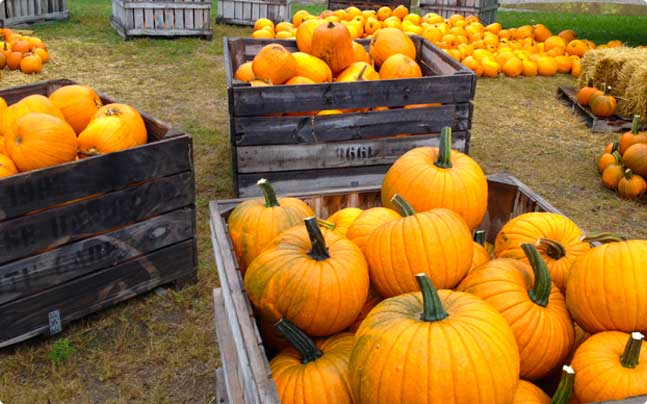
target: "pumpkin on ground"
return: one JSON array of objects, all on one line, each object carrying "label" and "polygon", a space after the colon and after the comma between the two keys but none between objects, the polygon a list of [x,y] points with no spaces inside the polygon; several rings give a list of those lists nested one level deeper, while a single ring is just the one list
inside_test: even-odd
[{"label": "pumpkin on ground", "polygon": [[281,319],[276,326],[294,348],[285,349],[270,361],[270,366],[281,404],[354,404],[350,388],[348,368],[350,354],[353,346],[354,336],[349,333],[344,333],[314,342],[302,331],[287,320]]},{"label": "pumpkin on ground", "polygon": [[379,68],[389,57],[397,53],[405,55],[414,60],[416,59],[416,47],[410,37],[400,30],[396,28],[385,27],[376,32],[371,40],[369,47],[369,52],[375,63]]},{"label": "pumpkin on ground", "polygon": [[475,232],[474,233],[474,247],[472,263],[469,272],[485,264],[491,260],[491,256],[486,247],[485,242],[485,231],[480,230]]},{"label": "pumpkin on ground", "polygon": [[643,195],[647,190],[647,184],[641,176],[633,174],[631,169],[626,169],[624,177],[619,180],[618,185],[618,192],[621,197],[625,199],[633,200],[637,199]]},{"label": "pumpkin on ground", "polygon": [[443,128],[439,148],[429,147],[420,147],[409,151],[397,159],[388,171],[383,180],[381,196],[383,206],[393,208],[391,200],[396,193],[400,195],[410,203],[416,211],[422,211],[438,208],[448,208],[458,213],[466,222],[470,229],[478,228],[487,210],[488,192],[487,179],[481,168],[472,158],[467,155],[451,149],[451,128]]},{"label": "pumpkin on ground", "polygon": [[619,153],[616,151],[612,154],[615,161],[607,165],[603,171],[601,179],[604,186],[609,189],[614,190],[617,188],[619,182],[624,176],[625,167],[624,166],[623,160]]},{"label": "pumpkin on ground", "polygon": [[68,85],[55,90],[49,97],[50,101],[60,110],[66,120],[75,131],[77,135],[81,133],[103,105],[101,99],[91,87],[82,85]]},{"label": "pumpkin on ground", "polygon": [[310,53],[324,61],[331,69],[334,74],[338,74],[354,62],[355,54],[353,48],[353,42],[349,31],[344,24],[329,22],[328,23],[319,25],[315,30],[312,37],[312,48]]},{"label": "pumpkin on ground", "polygon": [[369,237],[374,230],[385,223],[399,219],[403,216],[391,209],[382,207],[374,207],[363,211],[353,222],[346,233],[346,237],[352,241],[365,253]]},{"label": "pumpkin on ground", "polygon": [[366,253],[372,283],[382,297],[391,297],[417,290],[415,274],[424,273],[430,277],[435,284],[442,288],[453,288],[465,277],[472,263],[473,243],[470,231],[460,216],[451,210],[439,208],[416,213],[403,197],[396,194],[393,198],[403,217],[397,220],[388,222],[374,230],[368,238]]},{"label": "pumpkin on ground", "polygon": [[566,291],[566,299],[569,310],[575,321],[585,330],[591,333],[611,330],[629,332],[636,330],[647,330],[647,317],[644,310],[647,305],[647,289],[643,286],[647,284],[647,240],[630,240],[604,244],[593,248],[586,254],[577,258],[571,268]]},{"label": "pumpkin on ground", "polygon": [[274,238],[287,229],[302,224],[304,219],[314,214],[311,208],[300,199],[287,197],[277,198],[276,194],[269,181],[261,178],[257,183],[263,194],[262,198],[250,199],[239,204],[231,213],[227,221],[228,230],[236,255],[239,267],[243,275],[248,266],[270,243]]},{"label": "pumpkin on ground", "polygon": [[520,374],[523,379],[534,380],[542,378],[557,366],[562,363],[570,352],[574,339],[574,328],[563,296],[551,281],[550,272],[534,245],[529,243],[520,245],[531,266],[519,260],[509,259],[496,259],[472,271],[459,285],[458,290],[471,293],[491,304],[506,319],[512,330],[518,345],[521,361]]},{"label": "pumpkin on ground", "polygon": [[15,165],[11,159],[7,156],[3,154],[0,154],[0,178],[3,178],[14,175],[18,173],[18,171]]},{"label": "pumpkin on ground", "polygon": [[607,167],[612,164],[616,162],[616,156],[613,154],[618,151],[620,146],[619,142],[613,142],[611,149],[607,152],[603,153],[598,162],[598,170],[601,175]]},{"label": "pumpkin on ground", "polygon": [[20,70],[25,74],[33,74],[40,73],[42,68],[42,62],[41,57],[33,53],[26,53],[20,62]]},{"label": "pumpkin on ground", "polygon": [[576,373],[574,386],[576,398],[582,402],[598,402],[610,400],[618,400],[647,394],[647,344],[643,341],[644,337],[640,332],[633,332],[629,334],[615,331],[599,332],[592,336],[579,347],[573,358],[572,365]]},{"label": "pumpkin on ground", "polygon": [[642,176],[643,177],[647,177],[647,143],[638,143],[634,144],[627,148],[622,158],[625,166],[631,169],[634,173]]},{"label": "pumpkin on ground", "polygon": [[640,119],[640,115],[634,115],[632,125],[632,129],[621,136],[619,140],[619,153],[624,154],[627,149],[634,144],[639,143],[647,143],[647,134],[639,132]]},{"label": "pumpkin on ground", "polygon": [[578,103],[584,106],[589,106],[592,96],[598,94],[603,93],[599,89],[593,86],[592,80],[590,80],[587,86],[580,89],[578,93],[577,98]]},{"label": "pumpkin on ground", "polygon": [[360,313],[368,295],[369,279],[366,261],[358,247],[348,239],[332,231],[322,232],[315,217],[305,219],[306,226],[298,226],[282,233],[248,266],[244,279],[245,288],[252,303],[264,319],[273,321],[284,316],[311,336],[325,336],[339,332],[351,325]]},{"label": "pumpkin on ground", "polygon": [[426,275],[419,273],[416,277],[422,292],[414,292],[388,299],[380,303],[370,312],[357,331],[349,366],[352,391],[357,402],[376,404],[430,404],[434,403],[453,404],[498,404],[511,403],[518,384],[519,372],[519,361],[518,350],[511,330],[501,315],[488,304],[470,294],[445,290],[436,291],[432,283]]},{"label": "pumpkin on ground", "polygon": [[292,77],[296,75],[297,67],[297,63],[295,58],[286,48],[279,44],[270,44],[263,47],[255,57],[252,62],[252,67],[255,78],[268,81],[272,84],[283,84]]},{"label": "pumpkin on ground", "polygon": [[114,152],[123,150],[145,144],[147,141],[147,131],[143,119],[137,110],[130,106],[125,104],[114,103],[102,106],[96,113],[85,129],[78,135],[79,147],[79,154],[82,156],[90,156]]}]

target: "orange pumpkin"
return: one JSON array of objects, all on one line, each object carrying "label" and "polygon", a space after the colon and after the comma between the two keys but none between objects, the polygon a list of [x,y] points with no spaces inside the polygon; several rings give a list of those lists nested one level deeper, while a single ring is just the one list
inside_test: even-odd
[{"label": "orange pumpkin", "polygon": [[93,118],[87,126],[78,136],[79,144],[79,153],[83,156],[89,156],[114,152],[142,145],[147,142],[147,131],[143,119],[137,110],[130,106],[125,104],[114,103],[102,106],[95,114]]},{"label": "orange pumpkin", "polygon": [[311,79],[307,77],[299,76],[294,76],[284,84],[287,85],[297,85],[312,84],[316,84],[316,82]]},{"label": "orange pumpkin", "polygon": [[80,134],[87,126],[99,109],[103,106],[101,99],[91,87],[80,85],[68,85],[60,88],[53,92],[49,97],[50,101],[61,111],[66,121],[70,124],[77,134]]},{"label": "orange pumpkin", "polygon": [[26,53],[20,63],[20,70],[25,74],[36,74],[41,72],[42,66],[42,61],[38,55],[31,53]]},{"label": "orange pumpkin", "polygon": [[353,46],[354,56],[353,61],[356,62],[361,62],[370,63],[371,61],[369,53],[366,50],[363,45],[353,41]]},{"label": "orange pumpkin", "polygon": [[639,175],[643,177],[647,177],[647,143],[638,143],[632,145],[628,147],[623,156],[623,160],[626,167],[630,168],[634,173]]},{"label": "orange pumpkin", "polygon": [[58,108],[46,97],[38,94],[34,94],[26,97],[6,108],[2,113],[2,117],[1,121],[2,127],[2,134],[6,136],[15,129],[15,126],[18,119],[28,114],[28,113],[37,112],[46,114],[57,117],[64,120],[64,116]]},{"label": "orange pumpkin", "polygon": [[252,62],[250,61],[244,63],[238,67],[235,73],[235,79],[247,82],[254,80],[254,75],[252,67]]},{"label": "orange pumpkin", "polygon": [[549,396],[538,387],[533,384],[529,382],[524,380],[520,380],[517,389],[515,393],[513,404],[551,404],[551,400]]},{"label": "orange pumpkin", "polygon": [[623,160],[617,151],[613,153],[614,159],[615,157],[615,162],[608,164],[602,173],[602,182],[605,187],[612,190],[616,189],[620,179],[624,177],[624,169]]},{"label": "orange pumpkin", "polygon": [[505,62],[502,66],[502,71],[506,76],[511,77],[516,77],[522,74],[524,67],[523,63],[520,59],[516,57],[512,57]]},{"label": "orange pumpkin", "polygon": [[339,234],[346,236],[349,228],[363,211],[362,209],[351,207],[345,208],[338,211],[333,214],[326,219],[326,223],[327,222],[333,225],[333,230]]},{"label": "orange pumpkin", "polygon": [[619,142],[612,142],[612,146],[608,152],[603,153],[598,162],[598,170],[601,175],[607,167],[612,164],[617,162],[614,153],[617,152],[620,146]]},{"label": "orange pumpkin", "polygon": [[635,200],[642,196],[647,190],[647,184],[643,178],[638,175],[634,175],[630,169],[626,169],[624,177],[619,180],[618,185],[618,192],[621,197],[625,199]]},{"label": "orange pumpkin", "polygon": [[594,87],[591,79],[587,86],[582,88],[578,93],[577,98],[578,103],[583,106],[588,106],[593,95],[595,95],[602,92],[599,89]]},{"label": "orange pumpkin", "polygon": [[312,50],[312,40],[314,32],[319,26],[325,23],[322,19],[313,19],[312,20],[308,20],[299,25],[297,30],[296,37],[296,43],[299,51],[305,53],[310,54]]},{"label": "orange pumpkin", "polygon": [[606,84],[602,84],[602,94],[598,93],[593,95],[590,100],[590,106],[591,110],[596,116],[603,117],[608,117],[612,116],[615,112],[617,103],[615,97],[608,95],[609,88]]},{"label": "orange pumpkin", "polygon": [[34,48],[32,52],[40,58],[43,64],[48,62],[49,60],[49,54],[47,50],[43,48]]},{"label": "orange pumpkin", "polygon": [[570,29],[566,29],[568,30],[564,30],[559,33],[559,37],[564,40],[565,43],[568,43],[572,41],[577,38],[577,36],[576,32]]},{"label": "orange pumpkin", "polygon": [[379,72],[380,78],[384,80],[387,79],[412,78],[422,77],[422,72],[420,67],[415,60],[405,55],[397,53],[387,58],[382,64]]},{"label": "orange pumpkin", "polygon": [[283,84],[292,77],[296,75],[297,67],[296,59],[286,48],[279,44],[270,44],[263,47],[253,59],[252,66],[255,78],[268,81],[273,84]]},{"label": "orange pumpkin", "polygon": [[353,48],[353,43],[349,30],[342,24],[330,23],[319,25],[315,30],[312,37],[312,49],[310,53],[314,56],[323,60],[331,69],[333,74],[337,74],[353,63],[355,55]]},{"label": "orange pumpkin", "polygon": [[16,70],[20,69],[20,65],[23,57],[23,54],[20,52],[16,52],[10,51],[12,52],[9,52],[6,58],[6,62],[7,68],[8,66],[10,70]]},{"label": "orange pumpkin", "polygon": [[345,236],[352,241],[365,253],[369,237],[374,230],[385,223],[396,220],[401,218],[401,215],[392,209],[381,207],[375,207],[362,211],[361,213],[350,226]]},{"label": "orange pumpkin", "polygon": [[408,35],[407,35],[399,29],[387,27],[377,31],[371,40],[369,47],[369,52],[374,61],[377,66],[381,66],[389,57],[397,53],[403,54],[414,60],[416,59],[416,50],[415,45]]},{"label": "orange pumpkin", "polygon": [[538,74],[542,76],[553,76],[557,73],[558,69],[558,65],[556,60],[552,57],[548,56],[543,56],[538,59],[537,65],[538,69]]},{"label": "orange pumpkin", "polygon": [[335,80],[337,82],[351,82],[358,81],[375,80],[379,80],[380,78],[379,74],[374,70],[372,66],[364,62],[354,62],[337,76]]},{"label": "orange pumpkin", "polygon": [[472,262],[469,272],[471,272],[475,269],[485,264],[491,260],[491,256],[486,247],[485,242],[485,231],[480,230],[475,232],[474,233],[474,250]]},{"label": "orange pumpkin", "polygon": [[316,57],[303,52],[295,52],[293,55],[296,61],[296,75],[310,78],[312,80],[317,83],[328,82],[332,82],[332,72],[329,66],[322,60]]},{"label": "orange pumpkin", "polygon": [[[10,157],[0,153],[0,179],[3,178],[14,175],[18,173],[18,169],[13,162]],[[4,144],[1,138],[0,140]]]},{"label": "orange pumpkin", "polygon": [[32,47],[28,41],[24,40],[17,40],[19,41],[15,41],[12,45],[12,51],[17,52],[23,53],[24,54],[28,52],[30,52]]},{"label": "orange pumpkin", "polygon": [[15,164],[19,171],[23,172],[51,166],[75,160],[78,150],[77,137],[72,128],[63,119],[42,113],[34,112],[25,115],[17,119],[14,129],[5,135],[5,145],[9,156]]},{"label": "orange pumpkin", "polygon": [[647,143],[647,134],[639,132],[640,120],[640,115],[634,115],[631,130],[625,133],[620,137],[619,142],[619,149],[620,154],[624,154],[627,149],[632,145],[638,143]]}]

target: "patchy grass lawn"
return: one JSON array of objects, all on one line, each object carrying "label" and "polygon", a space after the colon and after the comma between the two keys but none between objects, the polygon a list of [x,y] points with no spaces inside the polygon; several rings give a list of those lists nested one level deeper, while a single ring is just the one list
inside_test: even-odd
[{"label": "patchy grass lawn", "polygon": [[[141,403],[214,403],[215,370],[219,362],[212,315],[211,288],[218,285],[208,235],[207,200],[232,196],[225,81],[222,59],[222,37],[248,35],[249,28],[214,26],[214,41],[145,39],[123,42],[109,26],[110,3],[106,0],[72,0],[69,4],[72,17],[69,22],[36,26],[37,31],[49,44],[53,59],[40,76],[32,77],[5,71],[0,86],[5,87],[52,78],[68,78],[91,85],[121,101],[131,103],[153,115],[185,129],[194,136],[197,177],[199,238],[199,283],[179,292],[163,289],[70,325],[59,337],[28,342],[0,352],[0,400],[8,404]],[[472,139],[472,154],[489,173],[507,171],[517,176],[588,230],[611,230],[633,237],[646,237],[647,208],[643,205],[622,201],[600,186],[593,162],[601,149],[614,135],[592,135],[554,96],[557,85],[572,85],[575,81],[568,76],[552,78],[480,80],[478,84]]]}]

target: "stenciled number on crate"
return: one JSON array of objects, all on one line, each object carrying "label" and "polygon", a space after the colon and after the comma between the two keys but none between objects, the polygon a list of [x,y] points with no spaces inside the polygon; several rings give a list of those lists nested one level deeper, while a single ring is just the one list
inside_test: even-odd
[{"label": "stenciled number on crate", "polygon": [[59,333],[62,332],[62,323],[60,314],[59,310],[55,310],[53,311],[48,313],[49,327],[49,329],[50,335],[54,335]]},{"label": "stenciled number on crate", "polygon": [[379,154],[370,146],[364,145],[359,145],[357,146],[353,146],[337,147],[335,151],[337,158],[341,160],[361,160],[373,158]]}]

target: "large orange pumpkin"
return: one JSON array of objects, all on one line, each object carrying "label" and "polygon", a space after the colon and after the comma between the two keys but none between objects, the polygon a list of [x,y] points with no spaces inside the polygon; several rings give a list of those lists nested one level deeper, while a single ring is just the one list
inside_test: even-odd
[{"label": "large orange pumpkin", "polygon": [[18,173],[18,170],[12,160],[7,156],[3,154],[0,154],[0,178],[2,178],[14,175]]},{"label": "large orange pumpkin", "polygon": [[396,220],[401,218],[401,215],[392,209],[381,207],[375,207],[363,211],[355,220],[347,230],[346,237],[352,241],[365,253],[369,237],[374,230],[385,223]]},{"label": "large orange pumpkin", "polygon": [[640,119],[640,115],[634,115],[631,130],[625,133],[620,137],[619,142],[619,153],[624,154],[627,149],[634,144],[639,143],[647,143],[647,134],[639,132]]},{"label": "large orange pumpkin", "polygon": [[303,52],[295,52],[293,55],[297,62],[296,75],[310,78],[317,83],[328,82],[332,81],[332,72],[330,68],[323,60]]},{"label": "large orange pumpkin", "polygon": [[279,44],[270,44],[263,47],[255,57],[252,62],[252,67],[255,78],[268,81],[274,84],[283,84],[292,77],[296,75],[297,69],[297,63],[295,58],[286,48]]},{"label": "large orange pumpkin", "polygon": [[647,316],[644,309],[647,305],[647,289],[643,286],[647,284],[647,240],[630,240],[605,244],[592,248],[588,253],[577,258],[570,270],[566,292],[566,298],[569,309],[575,321],[585,330],[591,333],[611,330],[629,332],[636,330],[647,330]]},{"label": "large orange pumpkin", "polygon": [[618,183],[618,192],[619,196],[626,199],[633,200],[637,199],[643,195],[647,190],[647,184],[644,179],[644,178],[638,175],[634,175],[631,169],[626,169],[624,176]]},{"label": "large orange pumpkin", "polygon": [[85,129],[78,135],[79,145],[79,153],[83,156],[89,156],[114,152],[142,145],[147,142],[147,131],[143,119],[137,110],[130,106],[125,104],[114,103],[102,106],[96,113]]},{"label": "large orange pumpkin", "polygon": [[298,26],[296,34],[296,43],[299,51],[305,53],[310,54],[312,50],[312,38],[315,31],[319,25],[325,24],[325,21],[318,19],[312,19],[304,22]]},{"label": "large orange pumpkin", "polygon": [[355,55],[351,35],[345,25],[331,22],[319,25],[315,30],[312,37],[312,47],[311,54],[325,61],[331,69],[334,74],[338,74],[354,62]]},{"label": "large orange pumpkin", "polygon": [[413,209],[402,197],[396,194],[393,199],[404,217],[384,224],[373,231],[367,240],[366,253],[372,283],[381,296],[390,297],[417,290],[415,275],[423,272],[442,288],[453,288],[462,280],[469,270],[472,260],[473,241],[470,232],[465,223],[459,215],[449,209],[434,209],[417,213]]},{"label": "large orange pumpkin", "polygon": [[82,85],[68,85],[60,88],[53,92],[49,97],[50,101],[61,111],[65,119],[72,127],[78,135],[85,129],[96,113],[103,105],[101,99],[91,87]]},{"label": "large orange pumpkin", "polygon": [[447,290],[436,291],[430,280],[422,273],[417,278],[422,292],[409,293],[385,300],[376,306],[361,324],[357,332],[349,366],[352,391],[357,402],[376,404],[442,403],[447,404],[511,404],[518,383],[519,369],[519,359],[518,350],[510,328],[502,317],[492,306],[469,294]]},{"label": "large orange pumpkin", "polygon": [[5,144],[8,155],[13,161],[18,169],[22,172],[43,168],[75,160],[78,150],[77,137],[72,128],[63,119],[46,114],[36,112],[27,114],[18,119],[13,129],[5,137]]},{"label": "large orange pumpkin", "polygon": [[592,96],[601,93],[599,89],[593,86],[593,81],[589,79],[588,85],[579,90],[577,97],[578,103],[584,106],[589,106]]},{"label": "large orange pumpkin", "polygon": [[525,379],[535,380],[543,377],[564,361],[571,349],[574,339],[574,328],[563,296],[551,281],[548,268],[533,244],[525,243],[520,245],[531,265],[512,259],[500,259],[494,260],[472,271],[459,286],[458,290],[474,294],[490,304],[501,313],[511,327],[519,348],[521,363],[520,376]]},{"label": "large orange pumpkin", "polygon": [[415,60],[405,55],[397,53],[387,58],[381,66],[379,73],[381,79],[385,80],[388,79],[413,78],[422,77],[422,72],[420,67]]},{"label": "large orange pumpkin", "polygon": [[277,198],[276,194],[269,181],[261,178],[257,183],[263,194],[262,198],[250,199],[239,204],[231,213],[227,221],[228,229],[236,255],[240,270],[244,274],[247,267],[269,244],[274,238],[284,231],[294,226],[300,225],[306,217],[310,217],[314,214],[311,208],[304,202],[297,198]]},{"label": "large orange pumpkin", "polygon": [[380,66],[391,56],[398,53],[405,55],[412,59],[416,60],[416,49],[415,45],[408,35],[396,28],[391,28],[387,27],[381,29],[376,32],[371,40],[369,47],[369,52],[374,61],[377,66]]},{"label": "large orange pumpkin", "polygon": [[647,394],[647,344],[643,341],[644,337],[640,332],[634,332],[630,334],[614,331],[608,331],[593,335],[580,346],[574,356],[572,363],[575,373],[574,391],[577,399],[583,402],[598,402],[610,400],[622,400],[626,398]]},{"label": "large orange pumpkin", "polygon": [[647,143],[638,143],[632,145],[628,147],[624,154],[622,159],[625,166],[631,169],[634,173],[642,176],[647,178]]},{"label": "large orange pumpkin", "polygon": [[291,321],[310,335],[317,336],[331,335],[350,326],[360,313],[368,294],[369,280],[367,264],[359,248],[348,239],[332,231],[321,232],[315,217],[305,219],[306,226],[299,226],[281,233],[264,252],[254,259],[247,269],[244,279],[245,288],[252,303],[263,318],[273,320],[284,317]]},{"label": "large orange pumpkin", "polygon": [[354,340],[353,334],[347,333],[338,334],[329,338],[312,341],[308,336],[287,320],[283,319],[278,322],[277,327],[284,335],[293,347],[285,350],[280,353],[270,361],[270,366],[281,404],[354,404],[350,388],[348,366]]},{"label": "large orange pumpkin", "polygon": [[64,120],[64,117],[60,110],[45,96],[35,94],[25,97],[16,103],[9,106],[2,113],[2,117],[1,121],[2,127],[2,135],[6,135],[14,129],[18,119],[28,114],[28,113],[37,112],[47,114]]},{"label": "large orange pumpkin", "polygon": [[597,93],[593,95],[590,99],[590,108],[593,113],[594,114],[599,117],[608,117],[612,116],[615,112],[617,104],[615,97],[608,94],[609,88],[606,84],[602,84],[602,93]]},{"label": "large orange pumpkin", "polygon": [[416,148],[402,155],[392,166],[388,171],[383,181],[381,196],[383,206],[393,207],[391,200],[394,194],[399,194],[409,202],[416,211],[423,211],[435,208],[448,208],[460,214],[466,222],[470,229],[475,229],[481,222],[487,210],[488,191],[487,180],[481,168],[471,157],[457,151],[451,150],[451,128],[444,128],[441,135],[439,148],[427,147]]}]

